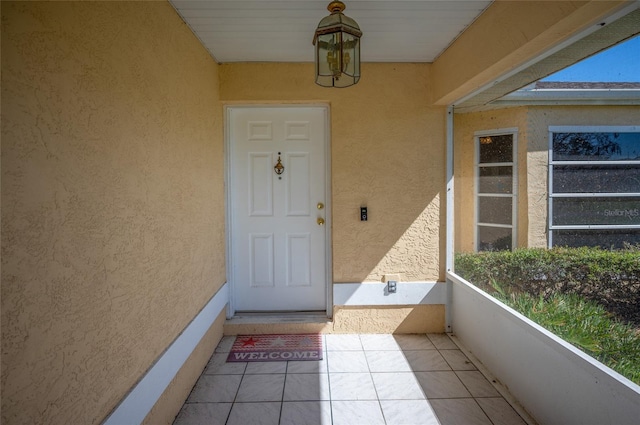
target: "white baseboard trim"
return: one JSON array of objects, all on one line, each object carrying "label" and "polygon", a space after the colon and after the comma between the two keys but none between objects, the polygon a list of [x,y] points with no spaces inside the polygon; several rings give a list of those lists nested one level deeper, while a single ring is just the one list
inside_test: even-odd
[{"label": "white baseboard trim", "polygon": [[141,424],[145,418],[159,399],[219,315],[224,310],[229,299],[228,286],[226,282],[184,330],[158,359],[142,378],[103,423],[105,425]]},{"label": "white baseboard trim", "polygon": [[334,306],[389,306],[412,305],[439,304],[446,304],[446,284],[443,282],[397,282],[397,289],[395,293],[388,293],[386,283],[370,282],[364,283],[334,283],[333,288]]}]

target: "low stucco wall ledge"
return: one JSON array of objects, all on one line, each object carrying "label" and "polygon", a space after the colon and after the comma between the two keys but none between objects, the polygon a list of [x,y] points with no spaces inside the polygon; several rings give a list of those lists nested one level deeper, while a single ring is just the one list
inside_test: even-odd
[{"label": "low stucco wall ledge", "polygon": [[452,324],[454,333],[462,343],[493,374],[540,424],[557,425],[637,425],[640,408],[640,387],[511,308],[503,304],[455,274],[448,273],[446,277],[452,281]]},{"label": "low stucco wall ledge", "polygon": [[228,284],[225,283],[191,322],[158,359],[154,364],[102,424],[107,425],[140,424],[146,417],[202,339],[220,314],[226,307],[229,300],[229,293]]}]

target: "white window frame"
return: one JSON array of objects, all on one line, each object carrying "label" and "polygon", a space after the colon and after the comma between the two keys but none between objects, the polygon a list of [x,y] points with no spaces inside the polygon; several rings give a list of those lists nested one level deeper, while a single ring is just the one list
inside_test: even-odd
[{"label": "white window frame", "polygon": [[621,230],[640,229],[640,225],[553,225],[553,200],[559,198],[577,198],[596,197],[600,198],[613,197],[640,197],[640,192],[632,193],[586,193],[582,192],[578,193],[554,193],[553,188],[553,168],[557,165],[615,165],[636,164],[640,161],[555,161],[553,158],[553,133],[640,133],[640,126],[549,126],[548,131],[548,156],[549,160],[548,175],[548,247],[553,248],[553,230]]},{"label": "white window frame", "polygon": [[[474,238],[475,250],[477,253],[479,246],[479,227],[510,228],[512,235],[512,250],[517,247],[518,201],[518,169],[517,164],[518,128],[501,128],[474,132],[474,145],[475,153],[474,170],[475,174],[474,195],[475,204],[474,209]],[[500,166],[512,166],[512,189],[511,194],[500,194],[480,193],[479,189],[480,169],[484,167],[497,167]],[[480,138],[490,136],[500,136],[503,135],[511,135],[513,142],[512,161],[496,163],[480,164]],[[512,219],[510,225],[490,223],[481,223],[479,220],[479,199],[482,197],[497,197],[512,198]]]}]

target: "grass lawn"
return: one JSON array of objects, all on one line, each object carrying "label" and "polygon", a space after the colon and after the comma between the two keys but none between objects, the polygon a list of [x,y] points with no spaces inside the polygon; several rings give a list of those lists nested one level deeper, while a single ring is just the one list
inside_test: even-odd
[{"label": "grass lawn", "polygon": [[525,293],[505,295],[499,293],[494,295],[503,302],[554,333],[629,379],[640,385],[640,330],[616,320],[602,307],[594,302],[586,300],[580,296],[572,294],[559,294],[553,295],[546,299],[542,297],[536,297]]}]

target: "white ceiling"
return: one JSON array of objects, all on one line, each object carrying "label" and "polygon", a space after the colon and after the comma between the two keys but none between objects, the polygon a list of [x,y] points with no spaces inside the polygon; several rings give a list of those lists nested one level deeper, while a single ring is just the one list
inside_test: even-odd
[{"label": "white ceiling", "polygon": [[[291,0],[285,1],[263,0],[169,0],[207,49],[219,63],[232,62],[313,62],[313,35],[319,21],[330,13],[325,9],[330,0]],[[431,62],[469,26],[492,1],[484,0],[343,0],[346,5],[344,14],[356,20],[363,32],[361,43],[362,62]]]}]

